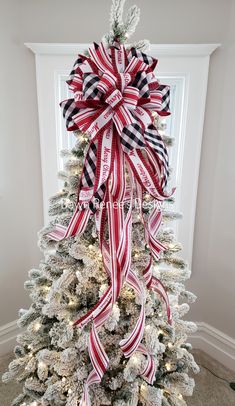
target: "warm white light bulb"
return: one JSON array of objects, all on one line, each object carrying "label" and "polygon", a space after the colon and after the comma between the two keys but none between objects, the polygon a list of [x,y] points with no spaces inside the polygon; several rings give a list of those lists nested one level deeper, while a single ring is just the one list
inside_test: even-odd
[{"label": "warm white light bulb", "polygon": [[173,346],[173,344],[172,343],[168,343],[168,347],[170,350]]},{"label": "warm white light bulb", "polygon": [[66,378],[64,376],[62,379],[63,384],[64,383],[66,382]]},{"label": "warm white light bulb", "polygon": [[34,331],[38,331],[40,329],[41,325],[42,324],[38,322],[36,323],[35,323],[34,327]]},{"label": "warm white light bulb", "polygon": [[167,371],[170,371],[171,369],[171,364],[170,363],[166,363],[165,366]]},{"label": "warm white light bulb", "polygon": [[183,398],[182,394],[179,394],[178,397],[179,399],[183,399]]},{"label": "warm white light bulb", "polygon": [[69,321],[69,325],[72,326],[73,326],[74,322],[73,324],[73,321]]},{"label": "warm white light bulb", "polygon": [[40,367],[44,367],[45,365],[45,363],[41,361],[40,361],[38,365]]}]

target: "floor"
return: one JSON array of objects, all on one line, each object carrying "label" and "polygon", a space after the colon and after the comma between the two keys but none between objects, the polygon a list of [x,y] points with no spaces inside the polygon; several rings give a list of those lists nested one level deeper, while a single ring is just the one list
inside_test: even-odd
[{"label": "floor", "polygon": [[[205,368],[209,368],[215,374],[229,382],[235,382],[235,373],[226,368],[201,351],[194,350],[195,357],[201,368],[201,372],[196,377],[196,385],[193,397],[187,399],[187,406],[235,406],[235,392],[230,388],[228,383],[216,377]],[[12,401],[16,395],[20,392],[19,387],[15,384],[11,384],[5,385],[0,382],[0,406],[10,406]],[[0,359],[0,376],[5,371],[11,358],[11,354],[8,354]]]}]

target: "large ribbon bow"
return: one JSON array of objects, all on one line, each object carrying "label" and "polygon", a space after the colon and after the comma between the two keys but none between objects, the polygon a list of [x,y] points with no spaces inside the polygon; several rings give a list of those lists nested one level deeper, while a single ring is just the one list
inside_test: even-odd
[{"label": "large ribbon bow", "polygon": [[[143,195],[146,191],[159,202],[167,198],[163,188],[167,185],[168,170],[168,155],[164,143],[153,122],[152,111],[162,115],[169,115],[169,87],[158,82],[153,71],[158,61],[134,48],[127,51],[123,45],[113,46],[107,50],[102,43],[89,49],[89,56],[80,55],[75,63],[68,82],[73,97],[61,103],[68,131],[79,130],[89,135],[89,145],[85,160],[78,193],[78,200],[75,212],[67,228],[57,225],[50,235],[55,241],[82,233],[85,229],[91,214],[95,214],[96,227],[98,232],[104,267],[110,280],[110,285],[95,307],[77,321],[75,325],[84,326],[91,320],[92,324],[88,349],[93,368],[86,383],[81,405],[90,406],[89,386],[100,381],[109,364],[108,357],[98,335],[97,328],[103,324],[111,314],[113,306],[119,297],[124,281],[133,289],[141,302],[141,312],[135,327],[131,334],[120,342],[124,355],[129,358],[136,350],[146,355],[147,363],[142,375],[151,385],[155,378],[156,368],[153,355],[149,353],[141,342],[144,333],[145,317],[145,293],[143,285],[131,268],[131,232],[133,199],[135,195],[139,199],[140,214],[145,230],[145,238],[150,250],[150,261],[143,274],[147,288],[159,293],[166,305],[168,320],[171,324],[171,316],[168,297],[162,283],[152,274],[152,259],[158,259],[160,252],[166,248],[155,238],[161,222],[162,215],[158,206],[153,209],[147,221],[142,211],[142,203]],[[129,209],[125,210],[121,203],[129,201]],[[105,224],[108,224],[108,239],[105,232]]]}]

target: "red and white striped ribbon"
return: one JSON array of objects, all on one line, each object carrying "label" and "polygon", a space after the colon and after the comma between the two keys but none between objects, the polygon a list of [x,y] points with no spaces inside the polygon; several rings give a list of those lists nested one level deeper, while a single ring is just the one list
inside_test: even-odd
[{"label": "red and white striped ribbon", "polygon": [[[150,250],[150,261],[143,274],[146,287],[157,293],[165,302],[168,320],[171,324],[171,315],[168,296],[164,286],[153,274],[152,260],[158,260],[160,254],[165,248],[157,239],[157,233],[161,224],[162,214],[160,208],[154,208],[146,221],[143,215],[142,208],[143,192],[146,191],[160,203],[169,196],[162,190],[166,183],[168,172],[167,154],[159,136],[158,142],[154,142],[153,118],[150,110],[156,111],[160,114],[168,114],[168,89],[158,83],[153,72],[157,61],[133,49],[127,52],[124,47],[106,49],[103,44],[96,45],[89,50],[90,58],[79,55],[68,82],[71,89],[74,93],[74,99],[63,103],[68,130],[79,129],[89,135],[90,142],[79,187],[78,200],[75,212],[67,228],[58,225],[48,236],[58,241],[71,236],[83,234],[91,215],[95,213],[95,218],[104,268],[110,280],[110,284],[96,305],[73,324],[82,328],[91,322],[88,350],[93,368],[84,386],[84,392],[80,406],[90,406],[89,388],[92,384],[100,382],[110,363],[104,347],[98,335],[99,331],[111,314],[114,305],[120,295],[124,282],[130,286],[138,297],[141,305],[140,314],[134,327],[127,338],[120,341],[121,348],[126,358],[139,351],[146,355],[147,363],[141,375],[151,385],[155,379],[156,367],[153,355],[148,352],[141,342],[143,337],[145,324],[145,287],[131,268],[131,243],[132,215],[134,192],[140,200],[140,213],[145,231],[145,238]],[[96,212],[90,207],[84,208],[85,203],[92,204],[97,196],[104,205],[98,206]],[[123,207],[128,203],[129,208]],[[108,224],[108,231],[104,228]]]}]

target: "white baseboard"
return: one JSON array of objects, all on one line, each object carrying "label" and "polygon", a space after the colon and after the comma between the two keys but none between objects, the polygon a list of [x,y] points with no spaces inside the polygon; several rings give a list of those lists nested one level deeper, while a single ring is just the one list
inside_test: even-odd
[{"label": "white baseboard", "polygon": [[[202,322],[197,322],[198,330],[195,334],[190,337],[190,341],[195,349],[199,349],[210,355],[210,356],[229,368],[235,371],[235,340],[222,332],[206,323]],[[12,351],[16,343],[16,337],[19,332],[19,329],[17,325],[17,321],[14,321],[0,327],[0,356]]]},{"label": "white baseboard", "polygon": [[17,325],[17,321],[13,321],[2,326],[0,326],[0,356],[7,354],[9,352],[11,352],[16,344],[16,337],[19,332],[19,329]]},{"label": "white baseboard", "polygon": [[206,323],[202,322],[197,322],[198,330],[195,334],[190,337],[190,341],[195,349],[199,349],[203,351],[227,367],[234,371],[235,371],[235,339],[234,339],[215,328]]}]

